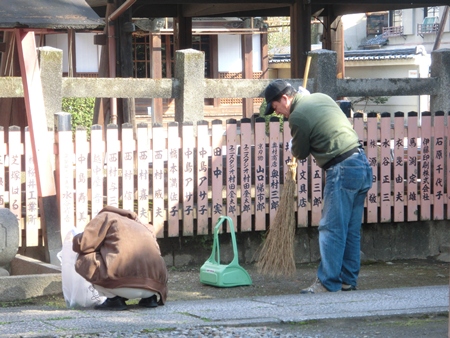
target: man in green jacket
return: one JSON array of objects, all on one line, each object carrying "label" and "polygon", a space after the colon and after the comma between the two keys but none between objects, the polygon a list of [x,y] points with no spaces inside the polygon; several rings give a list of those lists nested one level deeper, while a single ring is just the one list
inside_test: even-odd
[{"label": "man in green jacket", "polygon": [[372,184],[372,171],[357,135],[348,119],[334,100],[330,97],[321,93],[310,94],[304,90],[299,93],[291,84],[283,80],[276,80],[269,84],[265,91],[265,97],[267,104],[265,116],[274,112],[288,118],[292,138],[291,143],[291,151],[293,156],[298,159],[305,159],[311,154],[321,168],[325,170],[326,176],[326,182],[323,197],[322,217],[319,224],[319,242],[321,258],[316,279],[310,287],[303,289],[300,293],[310,293],[344,291],[356,290],[357,280],[360,269],[360,230],[365,198]]}]

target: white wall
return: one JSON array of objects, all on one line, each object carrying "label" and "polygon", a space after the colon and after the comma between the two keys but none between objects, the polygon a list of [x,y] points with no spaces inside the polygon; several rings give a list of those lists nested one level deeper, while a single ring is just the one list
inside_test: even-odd
[{"label": "white wall", "polygon": [[[346,61],[345,66],[345,72],[346,78],[407,78],[413,76],[411,71],[415,71],[418,77],[424,78],[428,77],[428,70],[430,62],[430,56],[419,57],[413,60],[401,61],[360,61],[352,62]],[[386,104],[380,105],[369,103],[364,112],[376,111],[374,112],[389,112],[392,114],[398,111],[407,112],[412,111],[421,112],[429,110],[429,96],[424,95],[422,96],[396,96],[390,97]],[[355,106],[355,111],[364,109],[364,104],[362,103]],[[356,98],[348,98],[353,101]]]},{"label": "white wall", "polygon": [[[218,36],[218,67],[219,72],[242,72],[242,56],[241,35],[228,35],[222,34]],[[253,49],[253,71],[257,72],[261,71],[261,40],[259,34],[255,34],[252,39]]]},{"label": "white wall", "polygon": [[344,50],[359,50],[358,46],[366,39],[366,17],[365,13],[345,15],[341,18],[343,24],[344,30]]},{"label": "white wall", "polygon": [[90,33],[77,33],[76,36],[76,63],[77,72],[98,72],[100,60],[101,46],[94,45],[94,34]]},{"label": "white wall", "polygon": [[[95,33],[76,33],[75,41],[76,47],[76,72],[98,72],[101,47],[93,44]],[[68,34],[48,34],[45,38],[45,45],[63,50],[63,72],[68,72]]]},{"label": "white wall", "polygon": [[[404,9],[402,13],[402,21],[405,36],[389,37],[387,46],[382,47],[385,48],[398,48],[415,46],[419,45],[423,45],[428,53],[431,53],[435,42],[436,34],[426,34],[422,37],[417,35],[417,24],[422,24],[424,16],[423,6],[422,8]],[[366,40],[366,17],[365,13],[345,15],[341,19],[344,26],[344,50],[356,50],[361,43]],[[450,48],[450,21],[448,18],[447,21],[442,39],[440,48]],[[439,10],[440,14],[439,22],[442,22],[442,14],[444,11],[445,6],[440,6]]]},{"label": "white wall", "polygon": [[63,51],[63,72],[68,72],[68,38],[67,34],[49,34],[45,36],[45,45],[48,46],[60,49]]}]

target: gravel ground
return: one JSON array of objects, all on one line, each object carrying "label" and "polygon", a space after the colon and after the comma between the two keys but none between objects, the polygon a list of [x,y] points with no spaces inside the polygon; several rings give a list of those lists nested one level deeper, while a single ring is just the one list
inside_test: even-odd
[{"label": "gravel ground", "polygon": [[[277,325],[252,327],[229,327],[215,326],[182,328],[170,330],[107,332],[95,334],[83,334],[54,336],[67,338],[120,337],[153,337],[157,338],[178,337],[196,337],[200,338],[217,337],[229,338],[242,337],[324,337],[328,338],[359,337],[422,337],[445,338],[448,334],[448,315],[436,314],[431,314],[426,316],[367,318],[318,321],[310,321],[303,323],[286,323]],[[312,283],[316,274],[317,264],[302,264],[297,266],[296,274],[289,278],[280,276],[272,277],[259,274],[255,266],[243,266],[249,273],[254,283],[250,286],[227,288],[218,288],[200,283],[199,278],[199,267],[169,268],[169,296],[167,302],[182,300],[230,298],[235,298],[276,295],[295,294]],[[407,260],[388,262],[376,262],[362,264],[358,288],[362,290],[439,285],[449,285],[449,263],[439,262],[433,259],[427,260]],[[60,296],[45,297],[28,300],[29,304],[48,305],[65,307],[64,298]],[[9,305],[0,303],[3,307]]]},{"label": "gravel ground", "polygon": [[[256,267],[242,265],[252,277],[253,285],[231,288],[217,288],[199,283],[199,268],[188,267],[177,269],[170,269],[169,282],[169,294],[168,301],[178,300],[224,298],[247,297],[273,295],[294,294],[299,293],[300,289],[307,287],[314,281],[318,264],[301,264],[297,266],[296,274],[291,277],[280,276],[272,277],[258,273]],[[375,262],[363,264],[361,268],[358,289],[363,290],[406,287],[414,287],[432,285],[444,285],[449,283],[449,263],[440,262],[433,259],[427,260],[405,260],[389,262]]]},{"label": "gravel ground", "polygon": [[109,332],[93,335],[65,335],[59,337],[66,338],[112,338],[119,337],[142,338],[146,337],[159,338],[168,338],[172,337],[185,338],[254,338],[258,337],[265,338],[281,337],[286,338],[347,338],[351,337],[366,338],[386,338],[390,337],[401,338],[427,337],[436,338],[446,338],[448,331],[448,315],[437,314],[424,316],[411,317],[394,317],[351,319],[316,321],[305,323],[282,324],[269,327],[227,327],[221,326],[199,327],[193,327],[185,329],[177,329],[169,331],[129,332]]}]

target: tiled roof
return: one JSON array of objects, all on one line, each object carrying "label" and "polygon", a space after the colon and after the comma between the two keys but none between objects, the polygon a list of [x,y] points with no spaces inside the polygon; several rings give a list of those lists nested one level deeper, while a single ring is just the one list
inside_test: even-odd
[{"label": "tiled roof", "polygon": [[383,46],[387,45],[388,41],[388,39],[384,37],[382,36],[384,35],[380,35],[373,38],[366,40],[365,42],[358,46],[359,48],[363,49],[367,49],[380,48]]},{"label": "tiled roof", "polygon": [[273,54],[269,59],[269,63],[286,63],[291,62],[291,59],[290,54]]},{"label": "tiled roof", "polygon": [[410,59],[415,57],[419,55],[426,55],[426,51],[424,50],[423,46],[417,46],[417,47],[397,49],[378,49],[346,51],[345,50],[344,55],[345,61],[380,60],[389,60]]},{"label": "tiled roof", "polygon": [[56,1],[20,0],[1,0],[0,13],[0,28],[20,28],[43,29],[66,29],[70,28],[77,29],[95,29],[104,26],[104,22],[84,0],[60,0]]},{"label": "tiled roof", "polygon": [[[344,54],[345,61],[358,61],[387,60],[391,60],[410,59],[419,56],[428,55],[423,46],[417,46],[415,47],[408,48],[390,49],[378,49],[356,50],[345,51]],[[290,54],[275,54],[270,56],[269,63],[272,64],[283,63],[287,63],[291,62]]]}]

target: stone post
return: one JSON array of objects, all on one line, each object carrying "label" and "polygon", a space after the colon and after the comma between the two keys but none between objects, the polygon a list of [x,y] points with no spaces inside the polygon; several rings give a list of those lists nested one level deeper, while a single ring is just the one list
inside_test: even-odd
[{"label": "stone post", "polygon": [[444,111],[446,114],[450,109],[450,96],[448,95],[448,91],[450,87],[450,49],[438,49],[440,50],[433,51],[431,55],[432,62],[431,65],[431,77],[439,79],[438,93],[435,95],[431,95],[430,100],[430,109],[433,116],[438,111]]},{"label": "stone post", "polygon": [[54,114],[61,111],[62,105],[62,74],[63,54],[62,50],[50,47],[40,47],[38,50],[38,57],[41,70],[40,74],[42,86],[45,110],[45,114],[47,119],[47,125],[49,130],[53,130]]},{"label": "stone post", "polygon": [[204,113],[203,109],[204,105],[204,94],[205,90],[204,85],[204,67],[205,60],[204,53],[193,49],[176,50],[175,71],[175,78],[178,83],[179,92],[175,99],[175,121],[179,122],[181,127],[181,122],[192,122],[195,127],[198,121],[204,120]]},{"label": "stone post", "polygon": [[[47,127],[49,131],[54,131],[54,115],[62,110],[62,91],[63,51],[49,46],[37,48],[40,70],[40,74]],[[62,243],[60,232],[59,212],[57,204],[57,195],[39,197],[39,201],[41,212],[41,217],[43,221],[43,235],[46,244],[45,251],[45,261],[58,266],[60,263],[57,254],[61,249]],[[49,137],[52,147],[54,143],[54,133],[50,132]],[[53,155],[52,162],[54,168],[55,157]]]},{"label": "stone post", "polygon": [[0,208],[0,276],[7,276],[10,274],[9,271],[11,261],[13,260],[17,253],[19,244],[19,225],[18,221],[16,217],[9,209],[5,208]]},{"label": "stone post", "polygon": [[311,92],[320,92],[328,95],[336,100],[337,98],[337,79],[336,75],[337,65],[337,56],[336,52],[322,49],[309,52],[308,54],[312,56],[309,77],[314,79],[313,87]]}]

